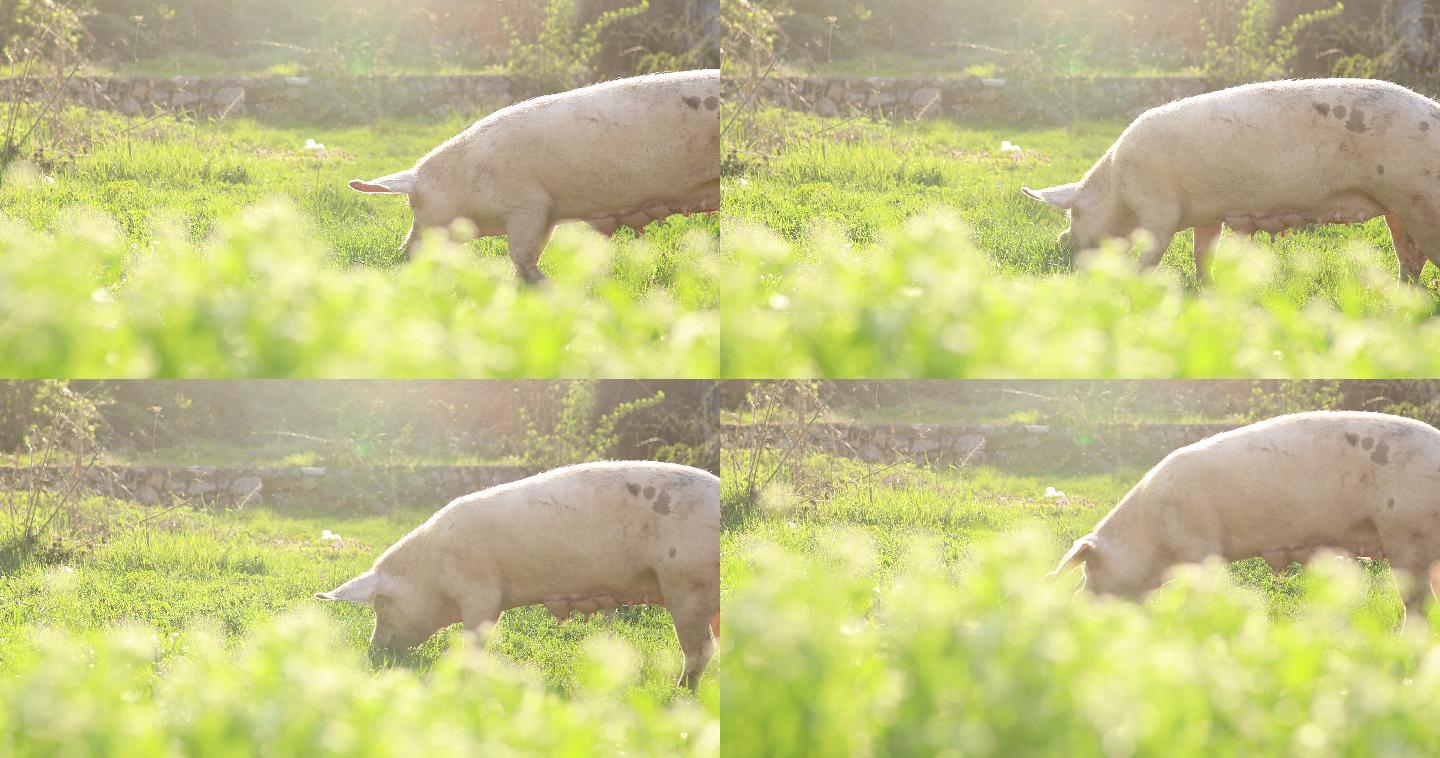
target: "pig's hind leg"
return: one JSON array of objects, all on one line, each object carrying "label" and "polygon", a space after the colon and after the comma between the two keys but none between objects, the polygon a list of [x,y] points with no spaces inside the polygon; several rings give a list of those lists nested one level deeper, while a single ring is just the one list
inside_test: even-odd
[{"label": "pig's hind leg", "polygon": [[1425,608],[1428,599],[1434,595],[1431,584],[1433,568],[1436,562],[1437,548],[1421,538],[1421,532],[1417,531],[1387,540],[1382,530],[1381,535],[1383,551],[1390,561],[1397,586],[1405,606],[1405,613],[1400,626],[1414,625],[1423,630],[1427,623]]},{"label": "pig's hind leg", "polygon": [[712,581],[704,575],[705,568],[699,568],[699,575],[692,571],[661,572],[658,578],[665,605],[671,613],[679,643],[685,658],[684,669],[678,684],[694,691],[698,688],[700,677],[714,653],[715,639],[711,624],[720,611],[718,576]]},{"label": "pig's hind leg", "polygon": [[1198,225],[1194,227],[1194,248],[1193,253],[1195,262],[1197,282],[1203,284],[1209,280],[1210,264],[1221,235],[1222,224]]},{"label": "pig's hind leg", "polygon": [[505,225],[510,256],[520,277],[528,284],[537,284],[545,280],[545,276],[538,267],[538,261],[554,229],[554,225],[549,216],[548,206],[535,209],[515,212],[506,219]]},{"label": "pig's hind leg", "polygon": [[1400,279],[1407,282],[1418,282],[1421,272],[1426,261],[1426,257],[1414,239],[1403,227],[1398,217],[1392,213],[1386,213],[1385,218],[1388,225],[1397,259]]}]

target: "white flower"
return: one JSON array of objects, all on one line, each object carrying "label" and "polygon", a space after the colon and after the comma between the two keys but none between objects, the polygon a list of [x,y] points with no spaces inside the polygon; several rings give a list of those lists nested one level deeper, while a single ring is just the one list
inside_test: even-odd
[{"label": "white flower", "polygon": [[1068,499],[1066,495],[1063,491],[1058,490],[1052,486],[1047,486],[1044,497],[1057,499],[1062,502],[1066,502]]},{"label": "white flower", "polygon": [[1003,140],[1000,149],[1001,155],[1007,155],[1013,159],[1019,160],[1023,158],[1024,154],[1022,149],[1019,145],[1015,144],[1008,140]]},{"label": "white flower", "polygon": [[326,151],[325,144],[316,142],[313,138],[307,138],[304,148],[307,151]]}]

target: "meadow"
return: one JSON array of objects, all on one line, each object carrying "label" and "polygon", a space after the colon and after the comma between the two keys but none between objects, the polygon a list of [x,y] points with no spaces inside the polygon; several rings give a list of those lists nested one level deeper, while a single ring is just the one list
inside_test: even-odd
[{"label": "meadow", "polygon": [[[718,685],[712,675],[704,678],[697,698],[674,685],[682,660],[666,611],[645,607],[558,625],[541,607],[504,613],[484,652],[465,648],[457,625],[399,661],[383,662],[366,656],[373,618],[368,609],[311,598],[366,569],[379,553],[434,510],[423,506],[377,515],[330,509],[212,511],[184,508],[166,513],[131,503],[95,498],[81,503],[84,531],[64,549],[4,554],[0,587],[0,754],[104,754],[120,750],[131,755],[215,754],[238,751],[349,755],[400,755],[422,750],[465,753],[592,755],[596,750],[640,754],[718,755]],[[342,535],[339,543],[319,538],[326,529]]]},{"label": "meadow", "polygon": [[0,364],[7,375],[84,377],[407,376],[712,376],[718,339],[714,274],[717,221],[708,217],[674,218],[652,226],[641,240],[626,229],[609,240],[576,225],[562,226],[541,260],[552,286],[535,289],[518,288],[503,238],[488,238],[460,245],[436,233],[414,263],[402,263],[399,246],[411,224],[403,198],[364,196],[347,188],[347,180],[381,175],[405,168],[472,120],[461,116],[376,121],[362,125],[322,125],[229,118],[217,120],[132,119],[72,108],[37,161],[13,163],[0,179],[0,299],[8,316],[0,327]]},{"label": "meadow", "polygon": [[[1427,265],[1419,287],[1398,285],[1394,254],[1382,218],[1361,225],[1315,227],[1274,238],[1243,239],[1226,230],[1209,286],[1196,284],[1190,233],[1177,234],[1158,272],[1139,272],[1137,256],[1119,241],[1071,262],[1055,239],[1068,223],[1062,214],[1020,194],[1020,186],[1043,187],[1077,180],[1117,137],[1126,121],[1084,122],[1053,128],[977,126],[944,121],[884,123],[862,118],[823,118],[773,108],[736,118],[725,147],[723,266],[736,273],[722,283],[722,370],[726,376],[931,377],[1149,377],[1419,376],[1434,373],[1440,327],[1434,318],[1440,271]],[[1020,146],[1021,153],[1000,151],[1004,141]]]},{"label": "meadow", "polygon": [[[802,457],[753,499],[746,492],[747,458],[729,461],[721,486],[728,517],[722,535],[722,574],[728,634],[722,641],[722,718],[726,751],[775,755],[848,754],[1080,755],[1359,754],[1424,755],[1438,748],[1427,705],[1440,690],[1440,662],[1426,634],[1394,631],[1402,610],[1385,564],[1326,559],[1277,577],[1259,560],[1189,568],[1144,604],[1072,595],[1079,577],[1045,580],[1071,540],[1087,532],[1144,472],[1124,467],[1102,473],[1006,471],[981,466],[947,469],[873,465],[816,455]],[[778,453],[768,450],[762,472],[777,463]],[[1047,486],[1067,496],[1046,497]]]}]

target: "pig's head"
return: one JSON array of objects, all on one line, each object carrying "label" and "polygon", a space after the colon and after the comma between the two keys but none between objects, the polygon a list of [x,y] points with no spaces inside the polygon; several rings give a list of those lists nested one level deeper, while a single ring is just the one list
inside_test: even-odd
[{"label": "pig's head", "polygon": [[1058,578],[1078,566],[1083,567],[1084,575],[1083,589],[1097,595],[1114,595],[1140,601],[1163,583],[1165,566],[1159,564],[1152,550],[1122,548],[1092,533],[1077,539],[1048,578]]},{"label": "pig's head", "polygon": [[320,599],[353,603],[371,606],[376,613],[376,625],[371,638],[372,648],[397,653],[422,644],[436,632],[460,620],[459,609],[452,600],[424,584],[408,581],[401,576],[377,568],[366,572],[327,592],[317,592],[314,596]]},{"label": "pig's head", "polygon": [[429,176],[424,163],[415,168],[366,181],[353,180],[348,183],[353,190],[368,194],[402,194],[407,196],[412,209],[413,221],[412,227],[404,243],[403,249],[406,259],[410,259],[418,248],[421,229],[445,228],[464,215],[451,199],[436,186],[439,182]]},{"label": "pig's head", "polygon": [[1083,182],[1078,182],[1038,190],[1022,187],[1022,194],[1066,212],[1071,226],[1059,235],[1058,242],[1072,258],[1077,252],[1098,247],[1101,241],[1108,237],[1122,237],[1134,230],[1135,225],[1123,208],[1118,207],[1107,193],[1101,192]]}]

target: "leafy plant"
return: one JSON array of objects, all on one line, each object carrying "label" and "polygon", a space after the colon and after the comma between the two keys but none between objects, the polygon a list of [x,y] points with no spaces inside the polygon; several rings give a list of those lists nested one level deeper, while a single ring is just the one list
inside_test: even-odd
[{"label": "leafy plant", "polygon": [[579,8],[575,0],[544,0],[542,15],[533,39],[529,39],[507,18],[505,23],[509,43],[506,64],[508,72],[522,91],[529,93],[547,93],[567,90],[581,85],[593,76],[592,61],[601,49],[601,36],[607,29],[624,20],[644,13],[649,7],[648,0],[641,0],[636,4],[604,12],[591,21],[582,23]]},{"label": "leafy plant", "polygon": [[1277,29],[1273,0],[1230,0],[1229,9],[1234,15],[1234,31],[1229,37],[1221,39],[1205,18],[1200,21],[1206,37],[1202,74],[1231,82],[1245,82],[1278,79],[1292,75],[1292,64],[1298,51],[1297,38],[1309,28],[1339,16],[1344,8],[1342,3],[1300,14]]},{"label": "leafy plant", "polygon": [[603,414],[597,414],[595,384],[587,381],[555,382],[547,388],[551,402],[534,404],[541,410],[522,409],[521,418],[525,433],[525,442],[520,456],[521,464],[540,469],[550,469],[565,465],[606,459],[619,439],[617,428],[621,421],[632,414],[659,404],[665,397],[661,391],[649,397],[619,404]]}]

